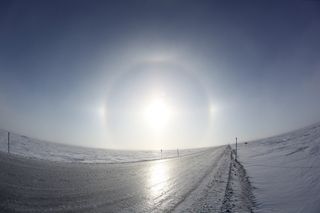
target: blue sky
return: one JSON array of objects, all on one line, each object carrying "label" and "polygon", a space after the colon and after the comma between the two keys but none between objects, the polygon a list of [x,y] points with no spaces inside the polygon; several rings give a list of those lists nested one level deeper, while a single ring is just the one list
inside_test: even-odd
[{"label": "blue sky", "polygon": [[[133,1],[2,1],[0,9],[0,76],[0,128],[47,140],[76,145],[109,148],[134,149],[183,148],[218,145],[233,142],[235,135],[244,141],[273,135],[304,126],[320,120],[320,4],[316,1],[279,2],[275,1],[247,1],[243,2],[219,1],[172,1],[142,0]],[[163,101],[167,109],[162,117],[169,116],[162,129],[154,123],[164,122],[153,116],[151,123],[145,119],[145,112],[155,99]]]}]

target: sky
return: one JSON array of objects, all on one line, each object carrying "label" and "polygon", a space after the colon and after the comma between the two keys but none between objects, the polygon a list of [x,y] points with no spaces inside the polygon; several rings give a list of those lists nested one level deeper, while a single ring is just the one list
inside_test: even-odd
[{"label": "sky", "polygon": [[0,128],[44,140],[74,145],[116,149],[167,149],[201,147],[233,143],[236,136],[241,141],[258,139],[282,133],[320,121],[320,2],[316,1],[222,1],[135,0],[121,1],[61,1],[0,1]]}]

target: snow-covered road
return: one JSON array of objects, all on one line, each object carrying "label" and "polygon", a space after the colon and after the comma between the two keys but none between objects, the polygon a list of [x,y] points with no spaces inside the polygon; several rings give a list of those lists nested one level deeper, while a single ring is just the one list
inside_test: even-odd
[{"label": "snow-covered road", "polygon": [[206,149],[206,151],[178,158],[142,162],[107,164],[95,164],[56,162],[26,158],[13,155],[9,157],[4,153],[0,152],[0,212],[12,211],[27,212],[145,212],[164,212],[173,211],[180,212],[184,211],[220,212],[225,193],[228,178],[230,161],[230,146]]}]

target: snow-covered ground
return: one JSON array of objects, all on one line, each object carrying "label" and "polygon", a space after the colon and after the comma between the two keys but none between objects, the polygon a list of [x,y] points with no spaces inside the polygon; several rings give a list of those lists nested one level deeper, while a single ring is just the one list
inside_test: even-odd
[{"label": "snow-covered ground", "polygon": [[[188,186],[190,183],[191,189],[180,195],[185,198],[179,199],[172,195],[183,189],[175,190],[168,194],[174,202],[176,211],[190,211],[203,209],[205,213],[209,211],[218,212],[249,212],[253,210],[258,213],[279,212],[301,213],[305,212],[316,213],[320,211],[320,122],[311,126],[285,134],[251,142],[239,144],[238,152],[240,164],[230,160],[230,155],[225,153],[221,156],[211,153],[211,149],[198,149],[180,150],[180,156],[190,156],[184,158],[160,161],[159,162],[173,163],[178,165],[172,174],[176,174],[177,168],[185,169],[173,182]],[[95,162],[117,163],[152,160],[161,158],[160,151],[127,151],[96,149],[69,146],[37,140],[11,133],[11,152],[15,154],[40,159],[47,159],[53,161],[97,163]],[[126,172],[129,168],[138,166],[146,170],[143,174],[147,174],[148,168],[157,162],[150,161],[142,164],[89,164],[95,167],[110,165]],[[0,129],[0,151],[7,152],[7,132]],[[177,156],[176,150],[165,150],[162,158],[171,158]],[[15,163],[17,160],[2,158],[10,163]],[[74,168],[63,164],[56,164],[60,167]],[[190,181],[185,182],[186,175],[190,175]],[[146,175],[142,175],[141,180],[148,179]],[[197,168],[203,168],[198,176]],[[73,164],[77,169],[81,164]],[[171,207],[164,204],[163,209]],[[216,168],[212,174],[210,172],[212,168]],[[195,202],[191,206],[189,199]],[[126,182],[134,183],[135,179]],[[4,173],[4,175],[12,175],[12,173]],[[134,167],[131,172],[137,171]],[[36,165],[41,164],[35,161]]]},{"label": "snow-covered ground", "polygon": [[[0,212],[20,211],[41,212],[47,211],[58,212],[191,212],[236,212],[243,213],[250,212],[253,208],[250,183],[247,181],[244,169],[233,159],[230,146],[226,146],[198,149],[180,150],[180,157],[176,158],[176,150],[163,150],[163,158],[171,158],[154,161],[148,161],[161,158],[160,151],[125,151],[94,149],[70,146],[42,141],[11,133],[11,154],[7,156],[7,146],[8,132],[0,130],[0,189]],[[70,164],[64,162],[75,162]]]},{"label": "snow-covered ground", "polygon": [[[70,146],[61,144],[43,141],[12,133],[10,135],[10,153],[32,158],[43,159],[54,161],[71,162],[96,163],[114,163],[131,162],[151,160],[161,159],[161,154],[160,150],[140,151],[113,150],[101,149],[87,148],[74,146]],[[0,151],[7,152],[8,146],[7,147],[8,136],[8,132],[4,130],[0,130]],[[206,148],[199,148],[197,149],[185,149],[179,150],[180,157],[204,151]],[[168,158],[177,157],[177,150],[163,150],[162,155],[162,159]]]},{"label": "snow-covered ground", "polygon": [[240,144],[238,152],[240,161],[246,170],[252,184],[254,188],[253,193],[255,197],[257,209],[256,212],[301,213],[305,212],[312,213],[316,213],[320,212],[320,122],[311,126],[282,135],[251,142],[247,144]]}]

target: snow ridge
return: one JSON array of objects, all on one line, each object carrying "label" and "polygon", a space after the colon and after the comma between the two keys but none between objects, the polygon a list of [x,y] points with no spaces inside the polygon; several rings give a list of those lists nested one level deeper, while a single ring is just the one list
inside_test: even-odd
[{"label": "snow ridge", "polygon": [[253,213],[256,205],[254,196],[252,190],[253,189],[250,181],[246,173],[246,171],[242,164],[235,158],[235,151],[233,150],[230,154],[231,161],[229,165],[229,172],[228,181],[226,187],[224,199],[221,208],[221,213],[234,212],[249,212]]}]

